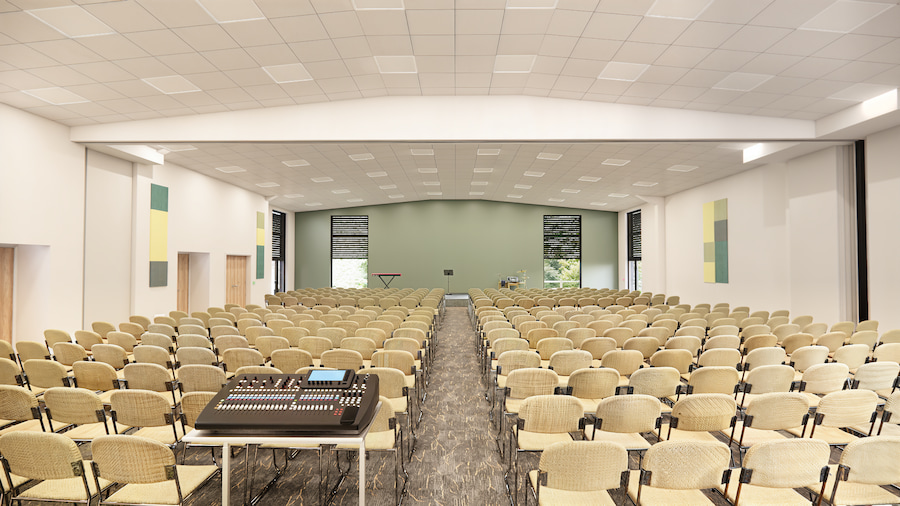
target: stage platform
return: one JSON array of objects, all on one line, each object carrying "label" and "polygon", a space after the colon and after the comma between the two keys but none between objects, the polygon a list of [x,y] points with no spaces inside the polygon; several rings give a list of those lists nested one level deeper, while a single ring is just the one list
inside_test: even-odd
[{"label": "stage platform", "polygon": [[445,294],[445,303],[446,307],[466,307],[468,304],[469,296],[465,293],[461,293],[457,294]]}]

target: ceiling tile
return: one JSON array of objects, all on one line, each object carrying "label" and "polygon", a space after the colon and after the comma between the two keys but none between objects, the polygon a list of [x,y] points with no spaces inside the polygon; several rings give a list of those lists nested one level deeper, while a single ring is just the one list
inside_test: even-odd
[{"label": "ceiling tile", "polygon": [[744,26],[720,46],[721,49],[743,51],[762,52],[792,32],[790,30],[782,28],[751,26]]},{"label": "ceiling tile", "polygon": [[562,75],[573,77],[582,77],[594,79],[599,75],[606,65],[606,62],[593,60],[588,60],[571,58],[567,60],[565,65],[560,73]]},{"label": "ceiling tile", "polygon": [[457,36],[471,34],[499,34],[503,20],[504,11],[500,10],[471,10],[457,9],[456,14],[456,25],[455,32]]},{"label": "ceiling tile", "polygon": [[607,13],[630,14],[642,16],[648,11],[656,0],[604,0],[597,6],[597,11]]},{"label": "ceiling tile", "polygon": [[407,9],[406,12],[409,33],[415,35],[452,35],[455,31],[455,14],[453,10],[411,10]]},{"label": "ceiling tile", "polygon": [[174,29],[173,32],[181,38],[197,51],[209,51],[227,49],[233,49],[239,47],[238,43],[228,35],[224,29],[218,25],[201,25]]},{"label": "ceiling tile", "polygon": [[554,11],[545,9],[517,9],[513,10],[507,9],[503,17],[501,34],[542,34],[546,32],[551,20]]},{"label": "ceiling tile", "polygon": [[763,10],[763,9],[774,0],[759,0],[750,2],[743,0],[716,0],[699,15],[698,20],[740,24],[746,24]]},{"label": "ceiling tile", "polygon": [[256,46],[263,46],[283,43],[284,41],[270,23],[266,20],[249,21],[232,23],[222,25],[226,32],[240,45],[245,48]]},{"label": "ceiling tile", "polygon": [[557,7],[557,9],[553,12],[550,23],[546,30],[546,34],[564,36],[581,36],[587,25],[590,20],[590,16],[586,15],[585,12],[576,10],[567,10]]},{"label": "ceiling tile", "polygon": [[617,14],[599,12],[593,14],[590,19],[584,30],[583,37],[606,39],[617,40],[621,41],[626,40],[631,33],[641,20],[640,16]]},{"label": "ceiling tile", "polygon": [[412,44],[409,36],[404,35],[402,36],[367,36],[368,43],[373,55],[412,55]]},{"label": "ceiling tile", "polygon": [[414,54],[419,55],[453,55],[455,41],[453,35],[413,35],[411,38]]},{"label": "ceiling tile", "polygon": [[622,43],[618,41],[597,39],[582,38],[577,43],[571,54],[571,58],[586,59],[590,59],[604,61],[612,60],[615,56],[617,51],[622,47]]},{"label": "ceiling tile", "polygon": [[168,30],[155,30],[146,32],[132,33],[125,35],[128,39],[149,54],[155,56],[191,52],[193,48],[176,35]]},{"label": "ceiling tile", "polygon": [[9,12],[5,13],[0,13],[0,25],[4,34],[22,43],[66,39],[66,36],[57,31],[30,15],[24,12]]},{"label": "ceiling tile", "polygon": [[675,42],[676,45],[683,46],[702,47],[715,49],[721,46],[726,40],[732,36],[740,29],[740,25],[721,23],[696,21],[689,26]]},{"label": "ceiling tile", "polygon": [[625,42],[620,47],[613,58],[614,61],[633,63],[650,64],[660,56],[667,47],[666,45],[634,42]]},{"label": "ceiling tile", "polygon": [[695,66],[712,52],[712,49],[696,47],[680,46],[673,45],[667,48],[653,63],[656,65],[691,68]]},{"label": "ceiling tile", "polygon": [[456,35],[456,53],[459,55],[492,55],[496,54],[496,50],[499,40],[499,35]]},{"label": "ceiling tile", "polygon": [[215,22],[203,8],[197,2],[181,0],[135,0],[154,16],[167,26],[172,28],[211,24]]},{"label": "ceiling tile", "polygon": [[716,70],[730,72],[735,71],[753,59],[758,54],[749,52],[720,50],[713,50],[707,58],[697,64],[696,68],[710,70]]},{"label": "ceiling tile", "polygon": [[885,63],[900,64],[900,40],[895,40],[890,43],[883,46],[859,58],[864,61],[879,62]]},{"label": "ceiling tile", "polygon": [[326,39],[328,38],[328,34],[321,20],[316,15],[309,15],[307,16],[295,16],[270,20],[272,25],[285,42],[302,42]]},{"label": "ceiling tile", "polygon": [[95,62],[93,63],[78,64],[70,66],[70,68],[95,80],[96,81],[105,82],[120,81],[132,79],[136,77],[125,71],[118,66],[112,63],[106,62]]},{"label": "ceiling tile", "polygon": [[790,33],[772,46],[768,48],[768,52],[780,54],[807,56],[811,55],[838,39],[842,35],[834,33],[815,31],[802,31],[798,30]]},{"label": "ceiling tile", "polygon": [[289,45],[302,63],[340,59],[339,55],[333,43],[329,40],[316,41],[291,43]]},{"label": "ceiling tile", "polygon": [[397,10],[366,10],[364,11],[357,11],[357,16],[365,34],[370,36],[385,35],[392,35],[408,34],[408,28],[405,11]]},{"label": "ceiling tile", "polygon": [[823,58],[831,58],[846,59],[850,60],[859,58],[872,51],[891,42],[891,39],[883,37],[849,34],[841,37],[827,46],[815,53],[815,56]]},{"label": "ceiling tile", "polygon": [[677,19],[671,19],[652,17],[645,17],[641,21],[635,28],[629,37],[629,41],[665,44],[672,44],[687,28],[690,24],[690,21]]},{"label": "ceiling tile", "polygon": [[538,55],[547,56],[567,57],[571,55],[578,41],[578,37],[572,37],[552,35],[544,35],[541,45],[537,53]]},{"label": "ceiling tile", "polygon": [[59,64],[57,61],[37,51],[26,45],[6,45],[0,47],[0,60],[16,68],[23,69],[54,66]]},{"label": "ceiling tile", "polygon": [[51,67],[38,68],[28,71],[32,74],[50,83],[55,86],[66,87],[83,84],[93,83],[92,79],[68,67],[60,66]]},{"label": "ceiling tile", "polygon": [[270,66],[288,64],[297,62],[297,58],[291,49],[287,44],[277,44],[273,45],[249,47],[244,50],[254,59],[259,66]]},{"label": "ceiling tile", "polygon": [[208,60],[202,56],[196,53],[186,53],[182,54],[159,56],[158,60],[178,74],[184,74],[206,72],[212,72],[217,70],[215,66]]},{"label": "ceiling tile", "polygon": [[[204,72],[185,74],[186,78],[205,91],[209,92],[213,90],[230,89],[238,88],[238,84],[231,80],[228,75],[222,72],[214,71],[216,72]],[[265,75],[261,70],[251,70],[254,72]]]},{"label": "ceiling tile", "polygon": [[314,79],[318,80],[350,76],[349,72],[344,64],[342,60],[329,60],[331,61],[315,62],[306,63],[305,66]]},{"label": "ceiling tile", "polygon": [[419,72],[439,73],[454,72],[455,68],[455,59],[451,56],[416,56],[416,62]]},{"label": "ceiling tile", "polygon": [[501,34],[497,50],[497,54],[512,55],[510,54],[521,55],[533,55],[537,54],[541,47],[543,39],[543,35],[517,35]]},{"label": "ceiling tile", "polygon": [[783,76],[817,79],[829,73],[846,64],[844,60],[840,60],[821,58],[806,58],[781,73]]},{"label": "ceiling tile", "polygon": [[31,43],[30,47],[54,59],[62,64],[72,64],[102,61],[104,58],[76,41],[66,40],[39,42]]},{"label": "ceiling tile", "polygon": [[255,0],[258,6],[269,19],[275,18],[302,15],[315,14],[315,10],[309,0],[293,0],[289,2],[285,2],[282,0]]},{"label": "ceiling tile", "polygon": [[227,49],[219,50],[205,51],[201,53],[203,57],[222,71],[256,68],[260,66],[247,52],[242,49]]},{"label": "ceiling tile", "polygon": [[829,6],[835,0],[780,0],[782,1],[773,2],[750,22],[751,24],[763,26],[781,27],[788,28],[796,28],[810,19]]},{"label": "ceiling tile", "polygon": [[133,32],[164,29],[164,25],[139,4],[135,2],[104,2],[83,6],[86,10],[121,34]]}]

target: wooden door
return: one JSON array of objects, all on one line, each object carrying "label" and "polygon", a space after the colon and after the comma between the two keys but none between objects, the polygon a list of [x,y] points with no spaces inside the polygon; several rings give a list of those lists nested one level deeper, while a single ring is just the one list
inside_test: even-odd
[{"label": "wooden door", "polygon": [[177,310],[190,313],[189,305],[190,297],[190,255],[186,253],[178,253],[177,278]]},{"label": "wooden door", "polygon": [[243,307],[246,303],[247,256],[236,256],[228,255],[226,261],[226,304],[230,303],[237,304]]},{"label": "wooden door", "polygon": [[13,300],[14,258],[15,248],[4,247],[0,249],[0,339],[12,343]]}]

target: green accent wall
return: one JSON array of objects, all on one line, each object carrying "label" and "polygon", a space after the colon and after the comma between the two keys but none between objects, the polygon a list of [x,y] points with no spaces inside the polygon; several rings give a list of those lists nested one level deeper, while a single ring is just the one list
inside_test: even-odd
[{"label": "green accent wall", "polygon": [[[447,277],[443,276],[443,269],[454,269],[454,276],[450,277],[450,291],[456,294],[472,288],[497,287],[498,277],[515,276],[517,271],[526,269],[528,278],[527,287],[541,289],[543,273],[543,215],[548,214],[580,214],[582,218],[582,285],[588,287],[616,287],[618,254],[617,237],[618,213],[476,200],[470,201],[449,201],[426,201],[313,212],[295,213],[295,249],[296,255],[295,284],[296,288],[317,288],[330,286],[330,216],[335,215],[369,215],[369,272],[400,272],[402,276],[391,281],[391,288],[447,288]],[[369,276],[369,287],[384,287],[379,279]]]}]

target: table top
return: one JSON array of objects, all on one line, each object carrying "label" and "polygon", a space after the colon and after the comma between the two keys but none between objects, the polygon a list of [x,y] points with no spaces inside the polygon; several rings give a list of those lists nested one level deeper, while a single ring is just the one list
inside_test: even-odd
[{"label": "table top", "polygon": [[399,273],[373,273],[370,275],[375,276],[400,276],[403,274]]}]

